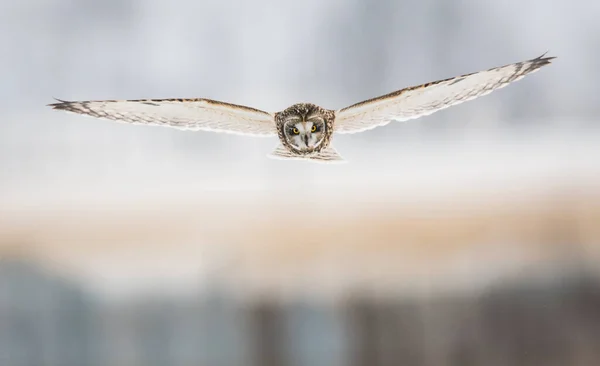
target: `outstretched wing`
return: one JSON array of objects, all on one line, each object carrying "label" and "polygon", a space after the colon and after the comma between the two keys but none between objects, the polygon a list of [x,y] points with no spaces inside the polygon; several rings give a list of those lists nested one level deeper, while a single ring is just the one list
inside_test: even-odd
[{"label": "outstretched wing", "polygon": [[482,96],[516,81],[550,63],[554,57],[546,57],[545,54],[534,59],[511,64],[482,71],[411,87],[361,102],[336,111],[335,133],[357,133],[387,124],[393,120],[404,121],[428,115],[451,106]]},{"label": "outstretched wing", "polygon": [[204,130],[256,136],[276,136],[277,133],[273,115],[264,111],[248,107],[206,99],[148,99],[146,100],[113,100],[91,101],[60,101],[49,105],[55,109],[126,123],[163,126],[186,130]]}]

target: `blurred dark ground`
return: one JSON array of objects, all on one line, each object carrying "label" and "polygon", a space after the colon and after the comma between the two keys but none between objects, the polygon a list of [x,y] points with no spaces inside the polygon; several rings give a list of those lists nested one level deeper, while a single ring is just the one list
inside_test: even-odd
[{"label": "blurred dark ground", "polygon": [[318,305],[298,301],[289,303],[261,300],[240,304],[217,292],[191,295],[185,299],[162,296],[140,299],[117,305],[106,305],[80,287],[62,279],[41,273],[33,266],[21,262],[2,265],[2,325],[0,332],[2,362],[6,365],[238,365],[496,365],[596,365],[600,357],[600,288],[597,278],[583,273],[576,273],[542,284],[517,281],[489,288],[475,295],[455,295],[435,296],[425,299],[399,298],[376,300],[364,295],[353,296],[342,304]]},{"label": "blurred dark ground", "polygon": [[[462,199],[452,203],[399,208],[373,199],[340,205],[335,203],[307,205],[280,202],[282,197],[243,199],[231,194],[225,213],[214,207],[228,201],[217,194],[210,203],[136,208],[124,207],[62,210],[55,208],[23,222],[0,228],[5,257],[0,266],[0,353],[3,365],[450,365],[595,365],[600,359],[600,286],[598,279],[600,201],[557,193],[541,197],[498,202]],[[315,206],[321,209],[311,215],[314,221],[332,220],[316,240],[290,234],[281,211],[294,212],[301,217]],[[222,250],[201,249],[208,243]],[[77,220],[88,224],[69,229]]]}]

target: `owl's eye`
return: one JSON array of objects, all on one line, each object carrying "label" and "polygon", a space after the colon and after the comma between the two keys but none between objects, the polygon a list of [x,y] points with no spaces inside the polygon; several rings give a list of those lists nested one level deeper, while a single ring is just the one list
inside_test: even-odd
[{"label": "owl's eye", "polygon": [[311,129],[311,132],[316,132],[317,130],[317,126],[315,125],[313,125]]},{"label": "owl's eye", "polygon": [[293,128],[292,132],[297,135],[298,133],[299,135],[299,130],[297,128]]}]

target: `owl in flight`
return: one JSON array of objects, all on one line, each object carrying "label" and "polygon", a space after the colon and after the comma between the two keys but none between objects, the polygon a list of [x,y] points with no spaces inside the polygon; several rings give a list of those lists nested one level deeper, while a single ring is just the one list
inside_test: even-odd
[{"label": "owl in flight", "polygon": [[304,159],[316,162],[340,162],[344,160],[331,145],[334,134],[352,134],[383,126],[393,121],[405,121],[428,115],[451,106],[482,96],[516,81],[550,63],[553,58],[544,55],[533,59],[493,68],[486,70],[406,88],[384,95],[363,101],[338,110],[327,109],[311,103],[297,103],[280,112],[272,113],[249,107],[202,98],[184,99],[105,100],[91,101],[61,101],[48,105],[52,108],[126,123],[164,126],[187,130],[203,130],[257,136],[278,136],[280,142],[268,157],[283,159]]}]

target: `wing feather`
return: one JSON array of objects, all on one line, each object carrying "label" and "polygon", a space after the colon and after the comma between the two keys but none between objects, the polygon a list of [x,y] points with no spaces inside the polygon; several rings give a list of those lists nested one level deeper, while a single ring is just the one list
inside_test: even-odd
[{"label": "wing feather", "polygon": [[56,100],[59,102],[48,105],[54,109],[105,119],[133,124],[163,126],[186,130],[199,130],[223,132],[236,134],[258,136],[277,136],[273,114],[253,108],[207,99],[196,98],[194,99],[157,99],[123,100],[71,101]]},{"label": "wing feather", "polygon": [[552,61],[556,57],[547,57],[543,54],[537,58],[493,68],[487,70],[436,81],[421,85],[410,87],[358,103],[336,111],[335,133],[357,133],[390,123],[392,120],[405,121],[428,115],[451,106],[465,102],[490,93],[522,78],[526,75],[535,72]]}]

